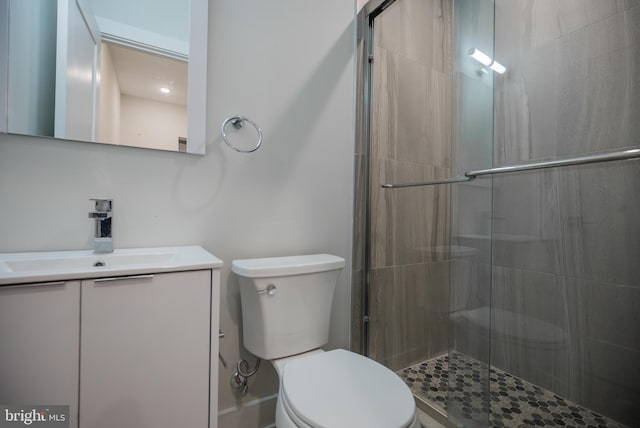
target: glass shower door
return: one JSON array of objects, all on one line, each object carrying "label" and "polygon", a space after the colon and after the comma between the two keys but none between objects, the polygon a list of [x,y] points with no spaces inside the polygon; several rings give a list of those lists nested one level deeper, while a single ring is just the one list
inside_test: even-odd
[{"label": "glass shower door", "polygon": [[[489,427],[490,389],[490,374],[492,247],[492,212],[493,180],[489,178],[452,185],[451,234],[451,256],[450,270],[451,276],[449,310],[448,389],[447,411],[449,420],[460,426],[471,427]],[[493,59],[494,49],[494,0],[456,0],[454,12],[455,43],[453,77],[455,90],[453,98],[452,171],[454,177],[461,177],[468,171],[493,167],[493,122],[494,72],[468,54],[473,50]]]},{"label": "glass shower door", "polygon": [[[368,163],[369,202],[368,265],[368,338],[367,343],[368,355],[399,373],[407,382],[418,399],[423,399],[433,385],[427,382],[425,366],[434,358],[446,355],[448,346],[449,250],[451,186],[392,190],[381,188],[382,183],[420,181],[448,178],[451,174],[451,49],[453,1],[449,0],[397,0],[385,3],[370,16],[369,62],[370,72],[370,97]],[[441,406],[446,400],[446,377],[442,377],[436,388]]]},{"label": "glass shower door", "polygon": [[[360,182],[367,182],[364,245],[364,353],[395,370],[411,388],[418,402],[457,425],[468,427],[549,425],[635,426],[640,408],[640,377],[636,362],[640,357],[640,330],[638,323],[640,264],[640,160],[577,165],[574,158],[589,158],[640,152],[639,103],[640,3],[613,0],[558,2],[515,0],[377,0],[379,8],[369,16],[370,38],[361,62],[369,64],[368,118],[361,157]],[[462,176],[468,171],[528,163],[544,164],[546,168],[479,177],[473,181],[442,184],[443,179]],[[381,188],[382,183],[421,183],[416,187]]]},{"label": "glass shower door", "polygon": [[[369,68],[367,147],[361,153],[367,159],[363,174],[368,185],[367,200],[365,260],[365,353],[395,371],[408,383],[419,402],[461,425],[487,427],[489,362],[487,339],[491,253],[491,180],[465,185],[443,185],[389,190],[381,187],[382,183],[405,183],[447,179],[470,169],[492,167],[493,79],[466,54],[473,46],[489,54],[493,52],[493,2],[489,0],[455,2],[448,0],[396,0],[383,2],[368,18],[369,35],[366,58]],[[481,324],[472,330],[471,321]]]},{"label": "glass shower door", "polygon": [[[640,306],[638,258],[640,254],[640,160],[604,162],[596,165],[568,162],[605,154],[616,155],[639,150],[638,101],[640,94],[638,55],[640,44],[640,5],[634,2],[600,1],[549,2],[456,0],[456,34],[454,142],[454,173],[498,166],[569,161],[551,168],[515,172],[455,185],[452,197],[452,248],[472,248],[475,253],[452,262],[451,278],[448,418],[459,426],[635,426],[640,405],[640,372],[636,369],[640,351],[640,337],[637,314]],[[506,74],[483,68],[469,54],[475,47],[506,66]]]},{"label": "glass shower door", "polygon": [[[515,413],[509,406],[496,405],[492,417],[509,418],[522,424],[544,423],[548,425],[637,426],[640,407],[640,371],[636,368],[640,355],[640,331],[637,312],[640,307],[640,216],[640,159],[584,165],[576,165],[504,175],[494,178],[491,306],[492,310],[491,364],[509,387],[517,380],[527,394],[509,390],[511,396],[525,399]],[[495,1],[495,54],[510,70],[494,82],[495,106],[494,164],[503,165],[582,157],[640,147],[639,105],[640,93],[640,64],[637,60],[640,47],[640,3],[609,0],[538,3],[530,9],[528,0]],[[499,385],[492,385],[494,392],[500,391]]]}]

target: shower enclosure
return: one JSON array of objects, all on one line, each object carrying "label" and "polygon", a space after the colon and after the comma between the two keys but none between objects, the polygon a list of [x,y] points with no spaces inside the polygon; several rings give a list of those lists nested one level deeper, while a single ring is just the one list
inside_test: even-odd
[{"label": "shower enclosure", "polygon": [[[358,14],[359,88],[353,283],[352,348],[394,369],[411,387],[419,406],[446,424],[458,426],[637,426],[640,420],[640,140],[640,2],[630,0],[370,0]],[[516,165],[508,174],[500,167]]]}]

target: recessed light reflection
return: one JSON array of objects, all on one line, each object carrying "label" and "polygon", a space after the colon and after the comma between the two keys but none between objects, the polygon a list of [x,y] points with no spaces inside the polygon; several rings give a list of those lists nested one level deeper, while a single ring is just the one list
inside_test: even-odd
[{"label": "recessed light reflection", "polygon": [[481,64],[490,68],[496,72],[500,74],[504,74],[506,70],[504,66],[494,59],[493,59],[481,51],[475,48],[469,49],[469,55]]},{"label": "recessed light reflection", "polygon": [[161,86],[160,91],[165,94],[168,94],[172,91],[168,88],[166,87],[162,87]]},{"label": "recessed light reflection", "polygon": [[506,70],[506,69],[503,65],[498,62],[494,60],[490,67],[492,69],[496,72],[500,74],[504,74]]}]

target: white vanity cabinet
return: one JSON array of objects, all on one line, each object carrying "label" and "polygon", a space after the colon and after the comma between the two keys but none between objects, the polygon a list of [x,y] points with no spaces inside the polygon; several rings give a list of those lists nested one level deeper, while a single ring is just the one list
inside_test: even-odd
[{"label": "white vanity cabinet", "polygon": [[80,426],[96,428],[129,427],[208,427],[209,391],[211,271],[186,272],[88,280],[82,282],[81,319]]},{"label": "white vanity cabinet", "polygon": [[0,254],[0,403],[22,405],[70,405],[70,428],[139,428],[143,427],[166,428],[217,428],[220,270],[223,262],[199,247],[168,247],[149,249],[116,250],[112,253],[97,255],[90,252],[68,252]]},{"label": "white vanity cabinet", "polygon": [[0,287],[0,403],[21,405],[70,405],[70,427],[77,427],[79,347],[80,311],[80,281],[56,281],[55,283],[35,284],[24,284]]}]

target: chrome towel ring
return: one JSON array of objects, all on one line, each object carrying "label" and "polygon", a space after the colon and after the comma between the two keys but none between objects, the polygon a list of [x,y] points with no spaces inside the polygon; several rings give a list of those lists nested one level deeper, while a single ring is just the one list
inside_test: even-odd
[{"label": "chrome towel ring", "polygon": [[[221,129],[222,136],[224,141],[229,147],[238,152],[243,153],[250,153],[255,151],[261,146],[262,142],[262,131],[258,125],[254,122],[248,118],[242,115],[235,115],[229,117],[222,122]],[[237,129],[241,129],[244,125],[245,121],[246,122],[250,123],[256,130],[258,134],[258,140],[256,145],[252,149],[244,150],[246,149],[241,149],[235,146],[230,142],[225,130],[226,125],[230,123]]]}]

